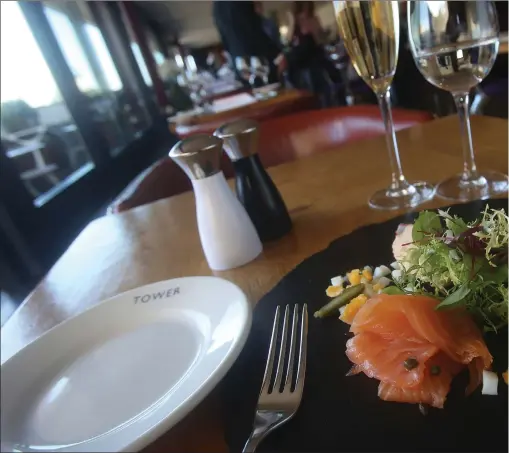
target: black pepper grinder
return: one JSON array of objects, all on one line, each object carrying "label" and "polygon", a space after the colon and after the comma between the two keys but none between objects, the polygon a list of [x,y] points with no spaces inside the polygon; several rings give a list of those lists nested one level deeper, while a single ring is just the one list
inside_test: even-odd
[{"label": "black pepper grinder", "polygon": [[261,163],[258,153],[258,125],[254,120],[242,119],[225,124],[215,131],[214,135],[222,139],[224,149],[232,162],[235,172],[237,197],[244,206],[254,225],[262,241],[268,241],[280,238],[291,230],[292,223],[284,202],[277,188]]}]

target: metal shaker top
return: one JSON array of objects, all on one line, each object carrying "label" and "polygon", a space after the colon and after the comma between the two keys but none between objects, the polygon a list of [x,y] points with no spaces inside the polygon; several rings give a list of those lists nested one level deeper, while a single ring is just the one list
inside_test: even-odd
[{"label": "metal shaker top", "polygon": [[233,161],[256,154],[258,151],[258,124],[256,121],[248,119],[241,119],[224,124],[214,132],[214,135],[222,139],[224,148],[229,158]]},{"label": "metal shaker top", "polygon": [[221,171],[220,164],[223,143],[222,140],[216,137],[205,135],[195,135],[180,141],[174,145],[168,156],[179,165],[191,180],[204,179]]}]

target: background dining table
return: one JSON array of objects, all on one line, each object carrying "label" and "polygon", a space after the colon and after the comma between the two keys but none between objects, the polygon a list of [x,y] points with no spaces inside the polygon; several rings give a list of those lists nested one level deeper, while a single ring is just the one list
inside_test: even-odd
[{"label": "background dining table", "polygon": [[[305,91],[293,89],[281,89],[275,96],[264,99],[253,99],[253,102],[248,104],[225,109],[218,112],[205,113],[189,118],[188,122],[180,124],[173,122],[170,123],[170,130],[180,138],[184,138],[197,133],[211,133],[216,129],[226,122],[245,117],[261,120],[316,107],[316,100],[312,93]],[[252,93],[246,91],[238,94],[245,96]],[[224,103],[228,98],[223,98],[220,100]]]},{"label": "background dining table", "polygon": [[[1,330],[1,357],[3,361],[52,327],[106,298],[142,285],[176,277],[196,275],[214,275],[230,280],[240,286],[254,304],[302,260],[328,246],[331,241],[364,225],[383,221],[402,213],[371,210],[366,200],[376,190],[387,185],[390,180],[390,170],[384,137],[354,142],[334,150],[271,168],[269,172],[283,195],[294,223],[292,232],[282,239],[265,245],[263,253],[254,261],[240,268],[222,272],[211,272],[202,253],[196,223],[193,193],[186,193],[133,209],[124,213],[102,217],[89,224]],[[425,180],[436,182],[462,170],[462,157],[458,119],[453,115],[398,132],[398,141],[404,170],[409,180]],[[190,414],[176,426],[148,447],[145,451],[206,452],[228,451],[223,436],[219,393],[216,389]],[[473,140],[479,169],[493,169],[506,172],[508,163],[508,120],[473,116],[472,121]],[[420,208],[434,208],[451,204],[443,200],[437,199]]]}]

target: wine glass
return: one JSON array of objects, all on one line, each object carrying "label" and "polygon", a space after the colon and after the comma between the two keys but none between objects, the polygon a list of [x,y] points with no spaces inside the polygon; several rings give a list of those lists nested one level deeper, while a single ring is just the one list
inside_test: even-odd
[{"label": "wine glass", "polygon": [[257,88],[268,84],[269,71],[270,71],[268,60],[266,58],[260,57],[252,56],[250,60],[251,66],[251,75],[249,80],[250,84],[253,88]]},{"label": "wine glass", "polygon": [[205,100],[207,96],[207,92],[204,86],[197,73],[190,72],[186,74],[185,81],[187,89],[188,89],[190,98],[193,103],[194,107],[199,109],[204,108],[206,104]]},{"label": "wine glass", "polygon": [[245,82],[250,83],[251,72],[250,61],[249,57],[242,57],[240,56],[235,58],[235,66],[240,76]]},{"label": "wine glass", "polygon": [[508,191],[508,182],[507,175],[492,171],[478,171],[474,157],[469,116],[469,92],[484,79],[491,69],[497,56],[499,42],[498,38],[499,30],[495,6],[492,1],[409,1],[407,11],[410,47],[417,67],[427,81],[439,88],[451,92],[457,108],[459,119],[464,161],[462,173],[440,182],[437,187],[437,193],[440,197],[454,201],[467,201],[475,199],[484,199]]},{"label": "wine glass", "polygon": [[357,73],[375,93],[377,97],[385,127],[387,144],[392,175],[392,181],[390,186],[373,194],[369,201],[371,208],[389,210],[413,208],[433,198],[434,194],[433,186],[425,182],[409,183],[403,174],[401,166],[391,111],[390,98],[390,87],[396,70],[399,46],[399,7],[397,1],[374,0],[370,1],[347,1],[333,1],[334,5],[339,31],[348,54]]}]

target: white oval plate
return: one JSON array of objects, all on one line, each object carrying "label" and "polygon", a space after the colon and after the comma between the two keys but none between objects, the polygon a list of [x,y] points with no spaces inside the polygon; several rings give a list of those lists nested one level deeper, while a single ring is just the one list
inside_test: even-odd
[{"label": "white oval plate", "polygon": [[178,422],[198,404],[216,385],[235,361],[245,342],[251,323],[251,310],[245,295],[238,287],[227,281],[212,277],[190,277],[170,280],[141,287],[114,297],[55,327],[6,361],[1,368],[1,417],[2,451],[63,451],[76,452],[135,451],[144,447]]}]

